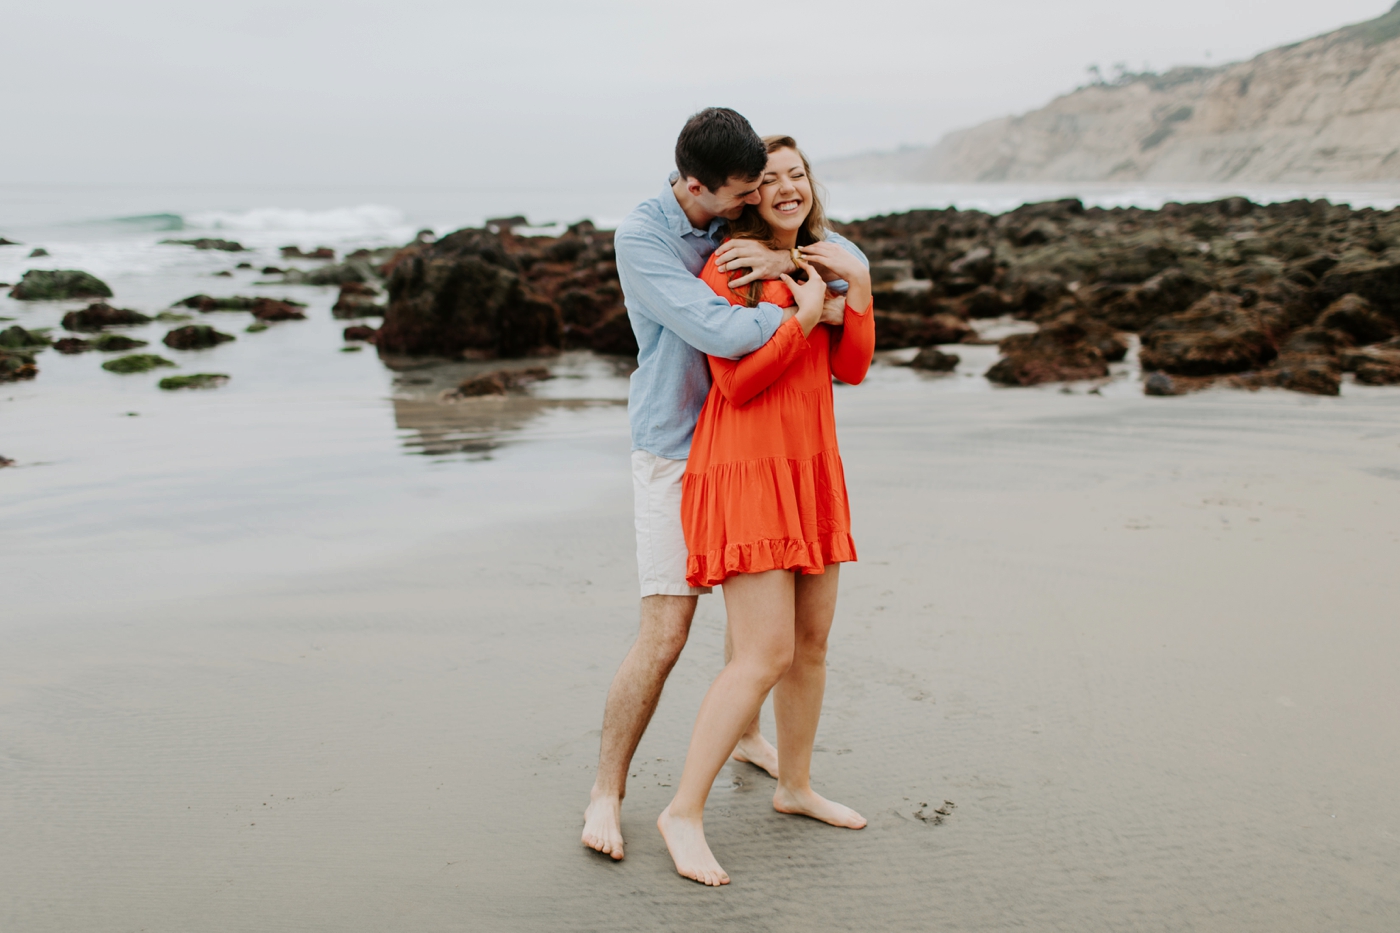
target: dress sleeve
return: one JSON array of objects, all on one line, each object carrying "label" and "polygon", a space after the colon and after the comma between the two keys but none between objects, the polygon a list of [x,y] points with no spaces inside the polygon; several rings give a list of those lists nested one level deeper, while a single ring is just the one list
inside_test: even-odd
[{"label": "dress sleeve", "polygon": [[845,307],[844,326],[838,330],[831,328],[831,341],[830,363],[832,374],[846,384],[857,385],[863,381],[872,361],[875,344],[875,325],[872,302],[861,313],[857,313],[848,303]]},{"label": "dress sleeve", "polygon": [[792,363],[809,345],[796,318],[789,318],[778,329],[772,338],[756,351],[737,361],[711,356],[708,360],[715,385],[731,404],[741,407],[779,379]]}]

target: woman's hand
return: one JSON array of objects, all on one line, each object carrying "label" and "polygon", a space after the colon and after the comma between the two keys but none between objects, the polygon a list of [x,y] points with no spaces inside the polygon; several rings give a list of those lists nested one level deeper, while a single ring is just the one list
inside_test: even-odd
[{"label": "woman's hand", "polygon": [[821,241],[799,249],[800,254],[820,271],[825,279],[843,279],[848,284],[847,304],[858,313],[862,313],[871,303],[872,294],[869,271],[861,260],[845,249],[833,243]]},{"label": "woman's hand", "polygon": [[781,279],[793,293],[798,309],[796,316],[805,336],[809,336],[812,330],[821,321],[826,295],[825,284],[814,268],[804,260],[799,264],[807,273],[807,281],[800,283],[785,273],[781,274]]},{"label": "woman's hand", "polygon": [[732,288],[740,288],[754,281],[777,278],[782,273],[796,271],[789,250],[772,250],[755,240],[739,238],[734,238],[721,245],[715,253],[718,272],[731,273],[746,269],[750,271],[729,282]]}]

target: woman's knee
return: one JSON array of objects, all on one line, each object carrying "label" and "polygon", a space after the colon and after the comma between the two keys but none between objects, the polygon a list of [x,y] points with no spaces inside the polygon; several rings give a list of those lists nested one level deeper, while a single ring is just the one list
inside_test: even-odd
[{"label": "woman's knee", "polygon": [[794,645],[791,639],[764,645],[735,659],[735,663],[739,664],[749,677],[765,689],[769,689],[783,677],[792,665],[794,657]]}]

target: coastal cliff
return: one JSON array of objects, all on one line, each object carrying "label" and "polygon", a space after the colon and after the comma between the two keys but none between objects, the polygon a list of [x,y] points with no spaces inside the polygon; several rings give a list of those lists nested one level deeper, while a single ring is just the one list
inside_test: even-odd
[{"label": "coastal cliff", "polygon": [[1377,19],[1262,53],[1251,60],[1213,68],[1177,68],[1162,74],[1128,74],[1081,88],[1025,115],[1001,118],[948,134],[934,146],[836,160],[822,166],[824,178],[837,181],[936,182],[1184,182],[1301,183],[1374,182],[1400,179],[1400,8],[1400,3]]}]

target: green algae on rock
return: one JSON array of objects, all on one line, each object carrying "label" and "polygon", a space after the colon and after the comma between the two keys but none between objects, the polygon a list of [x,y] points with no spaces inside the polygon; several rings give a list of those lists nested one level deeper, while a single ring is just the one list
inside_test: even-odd
[{"label": "green algae on rock", "polygon": [[198,250],[214,250],[230,252],[237,252],[246,251],[245,247],[238,242],[216,238],[199,238],[195,239],[167,239],[159,241],[163,245],[182,245],[191,246]]},{"label": "green algae on rock", "polygon": [[85,310],[68,312],[62,319],[62,326],[69,331],[97,331],[109,326],[128,326],[149,323],[151,318],[139,312],[129,309],[116,308],[104,302],[97,302],[89,305]]},{"label": "green algae on rock", "polygon": [[265,331],[269,329],[269,325],[260,321],[256,321],[245,329],[245,333],[257,333]]},{"label": "green algae on rock", "polygon": [[198,389],[214,388],[222,385],[228,381],[230,377],[225,374],[217,374],[202,373],[196,374],[174,376],[161,379],[158,385],[161,390]]},{"label": "green algae on rock", "polygon": [[0,332],[0,348],[12,349],[41,348],[51,345],[52,340],[47,334],[45,329],[26,330],[18,325],[13,325]]},{"label": "green algae on rock", "polygon": [[11,289],[9,297],[26,301],[59,300],[85,298],[110,298],[114,294],[107,284],[89,273],[78,270],[29,270],[24,273],[22,280]]},{"label": "green algae on rock", "polygon": [[222,343],[237,339],[232,335],[219,332],[209,325],[193,324],[170,330],[163,339],[163,343],[172,349],[185,350],[207,349]]},{"label": "green algae on rock", "polygon": [[144,373],[159,367],[173,367],[178,365],[155,354],[135,354],[107,361],[102,364],[102,368],[107,371],[122,374]]},{"label": "green algae on rock", "polygon": [[25,350],[16,350],[4,348],[0,348],[0,382],[9,382],[35,378],[38,372],[33,354]]}]

